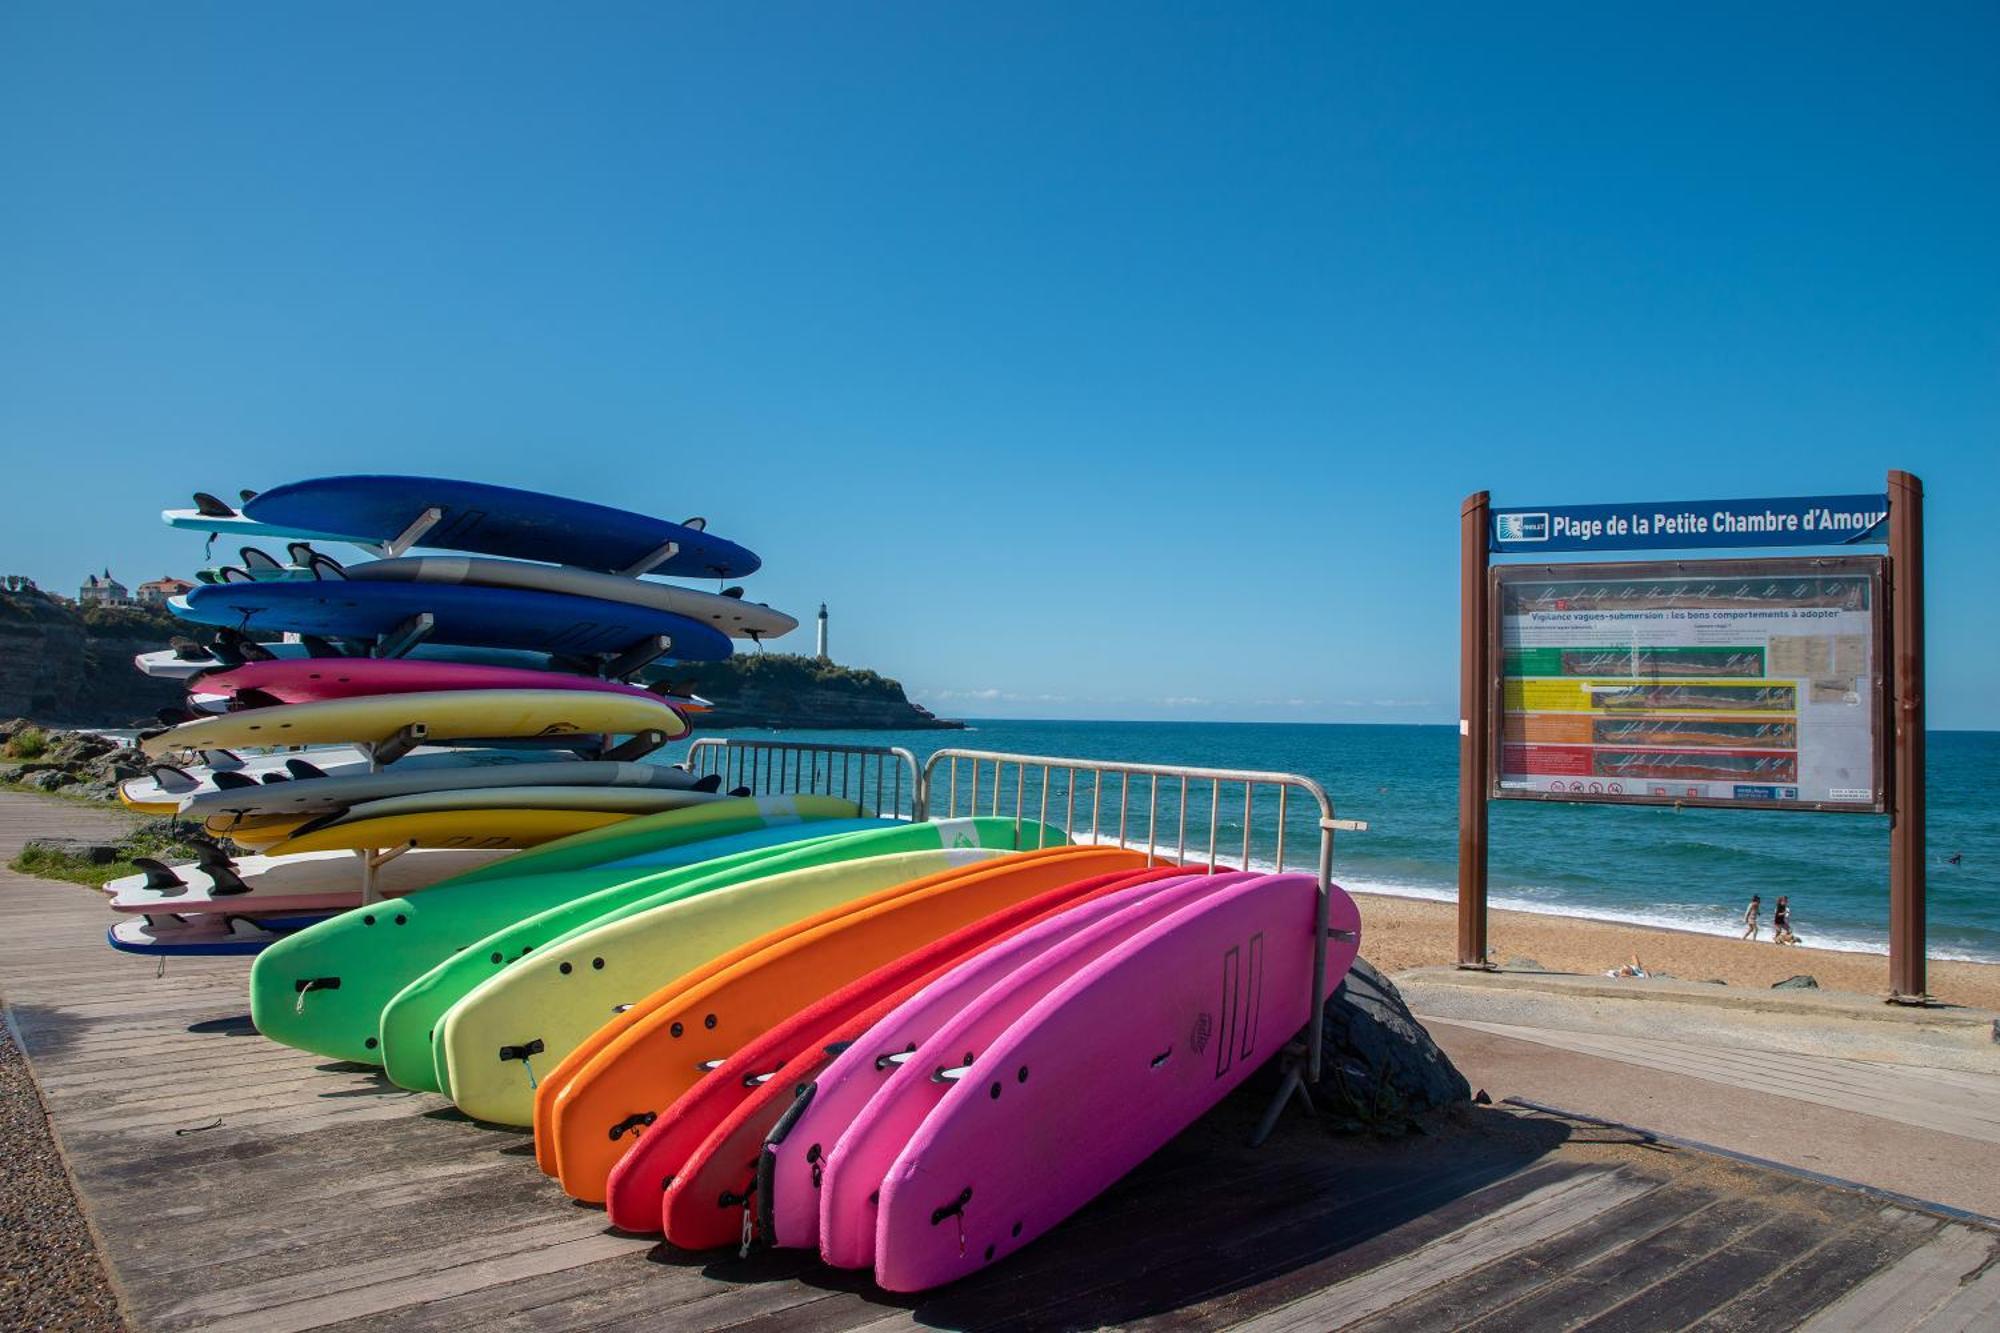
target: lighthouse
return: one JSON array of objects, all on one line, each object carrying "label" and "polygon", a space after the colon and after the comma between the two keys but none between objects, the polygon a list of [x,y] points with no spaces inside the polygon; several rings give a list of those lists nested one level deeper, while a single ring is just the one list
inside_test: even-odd
[{"label": "lighthouse", "polygon": [[817,618],[817,658],[823,662],[829,662],[828,647],[828,614],[826,603],[821,603]]}]

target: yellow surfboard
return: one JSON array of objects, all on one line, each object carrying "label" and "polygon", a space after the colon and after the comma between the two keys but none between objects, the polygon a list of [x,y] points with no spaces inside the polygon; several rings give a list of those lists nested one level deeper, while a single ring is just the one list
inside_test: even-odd
[{"label": "yellow surfboard", "polygon": [[687,732],[686,723],[663,701],[619,693],[558,689],[437,691],[357,697],[248,709],[184,723],[141,741],[143,751],[154,758],[179,750],[387,741],[409,726],[423,724],[432,743],[469,738],[626,734],[659,729],[671,740]]},{"label": "yellow surfboard", "polygon": [[579,810],[498,809],[397,815],[332,824],[295,834],[269,847],[271,856],[335,849],[367,849],[396,847],[490,849],[529,847],[632,817],[623,813]]}]

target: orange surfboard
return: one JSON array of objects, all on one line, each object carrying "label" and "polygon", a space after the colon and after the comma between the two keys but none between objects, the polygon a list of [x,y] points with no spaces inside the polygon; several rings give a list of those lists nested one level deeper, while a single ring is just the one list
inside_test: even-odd
[{"label": "orange surfboard", "polygon": [[1008,857],[916,881],[900,894],[773,940],[767,946],[688,984],[676,985],[600,1050],[554,1098],[548,1123],[561,1183],[579,1201],[603,1202],[610,1171],[646,1125],[704,1075],[707,1069],[791,1014],[862,975],[995,911],[1074,880],[1147,865],[1146,854],[1113,847],[1086,847]]},{"label": "orange surfboard", "polygon": [[[657,1007],[684,989],[750,957],[782,939],[941,882],[949,882],[969,866],[897,885],[828,909],[755,938],[669,982],[617,1014],[610,1016],[596,1032],[556,1063],[537,1083],[533,1111],[534,1139],[537,1165],[550,1177],[560,1176],[552,1125],[555,1105],[571,1081],[607,1046]],[[1090,849],[1063,844],[1019,853],[989,864],[1020,865]],[[798,1008],[820,997],[813,995],[800,998]],[[1071,882],[1070,878],[1058,878],[1050,887]]]}]

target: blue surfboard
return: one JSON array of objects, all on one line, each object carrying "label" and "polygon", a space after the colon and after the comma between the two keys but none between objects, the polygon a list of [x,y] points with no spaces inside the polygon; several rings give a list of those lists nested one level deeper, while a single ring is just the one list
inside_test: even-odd
[{"label": "blue surfboard", "polygon": [[288,631],[333,639],[366,640],[390,633],[420,613],[430,613],[435,621],[428,642],[533,650],[557,654],[619,653],[657,634],[672,639],[669,656],[683,660],[720,660],[731,656],[730,639],[717,629],[674,613],[571,594],[465,585],[324,581],[206,584],[168,603],[179,616],[198,623],[249,631]]},{"label": "blue surfboard", "polygon": [[381,543],[398,539],[434,507],[442,516],[418,536],[414,545],[574,566],[603,571],[727,578],[749,575],[762,561],[748,549],[693,527],[596,504],[479,482],[392,475],[354,475],[307,480],[271,488],[247,500],[242,512],[250,521],[271,526],[350,534]]}]

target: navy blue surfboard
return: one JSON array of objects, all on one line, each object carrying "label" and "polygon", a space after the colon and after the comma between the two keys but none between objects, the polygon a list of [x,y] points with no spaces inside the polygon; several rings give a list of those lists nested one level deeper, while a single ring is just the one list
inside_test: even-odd
[{"label": "navy blue surfboard", "polygon": [[441,518],[415,540],[418,546],[577,566],[600,571],[726,578],[746,576],[760,567],[760,558],[744,547],[693,527],[592,503],[479,482],[392,475],[354,475],[307,480],[274,487],[246,501],[242,514],[260,524],[344,533],[379,542],[395,541],[433,507],[441,511]]},{"label": "navy blue surfboard", "polygon": [[464,585],[343,581],[205,584],[170,604],[186,620],[250,632],[287,631],[336,639],[367,640],[391,633],[422,612],[435,618],[429,642],[504,648],[526,648],[554,654],[620,653],[657,634],[672,639],[669,656],[683,660],[720,660],[731,656],[731,640],[716,628],[670,612],[570,594]]}]

